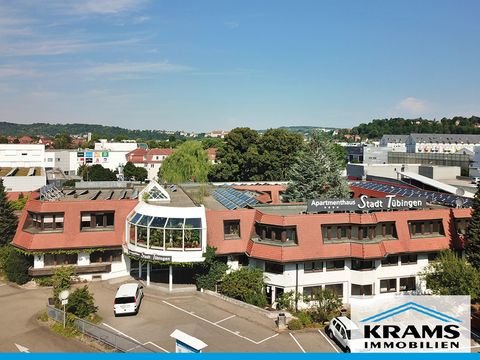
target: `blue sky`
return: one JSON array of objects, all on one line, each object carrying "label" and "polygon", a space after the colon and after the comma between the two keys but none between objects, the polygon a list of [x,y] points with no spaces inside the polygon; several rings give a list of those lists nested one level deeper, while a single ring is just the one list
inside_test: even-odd
[{"label": "blue sky", "polygon": [[72,1],[0,0],[0,120],[20,123],[43,122],[82,122],[136,128],[206,131],[244,126],[260,129],[272,127],[300,125],[350,127],[372,119],[398,116],[433,118],[480,115],[480,40],[480,1],[420,1],[262,0],[214,1],[82,0]]}]

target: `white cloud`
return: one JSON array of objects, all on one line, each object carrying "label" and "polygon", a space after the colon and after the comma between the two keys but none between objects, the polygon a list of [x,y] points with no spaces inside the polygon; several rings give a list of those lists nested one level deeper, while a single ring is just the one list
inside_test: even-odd
[{"label": "white cloud", "polygon": [[63,40],[43,40],[19,42],[11,42],[3,44],[0,43],[0,56],[48,56],[57,55],[78,53],[97,48],[102,48],[129,44],[138,42],[138,39],[130,39],[114,41],[98,41],[96,42],[92,41],[69,39]]},{"label": "white cloud", "polygon": [[74,6],[74,11],[78,13],[85,14],[117,14],[130,11],[135,10],[142,6],[146,2],[143,0],[88,0],[78,3]]},{"label": "white cloud", "polygon": [[134,62],[112,63],[104,64],[91,67],[84,70],[83,72],[87,74],[96,75],[123,74],[142,73],[173,73],[184,72],[192,70],[190,67],[177,64],[172,64],[167,61],[161,62]]},{"label": "white cloud", "polygon": [[412,115],[420,115],[424,113],[429,110],[429,108],[426,102],[422,100],[418,99],[414,97],[407,97],[399,102],[396,106],[396,110],[401,111],[405,111]]},{"label": "white cloud", "polygon": [[7,66],[0,66],[0,78],[21,77],[27,77],[38,76],[42,74],[36,70],[29,68],[22,68],[22,67],[6,65]]},{"label": "white cloud", "polygon": [[137,16],[133,18],[133,23],[136,24],[141,24],[146,22],[150,20],[150,17],[148,16]]},{"label": "white cloud", "polygon": [[226,21],[225,20],[224,25],[227,27],[231,29],[234,29],[240,27],[240,23],[236,21]]}]

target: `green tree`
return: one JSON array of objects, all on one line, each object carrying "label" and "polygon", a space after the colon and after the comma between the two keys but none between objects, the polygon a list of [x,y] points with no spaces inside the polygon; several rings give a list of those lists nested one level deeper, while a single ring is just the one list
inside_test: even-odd
[{"label": "green tree", "polygon": [[333,292],[327,289],[317,289],[307,298],[303,300],[311,302],[311,306],[309,308],[309,312],[311,319],[315,322],[319,323],[323,323],[330,320],[334,317],[339,315],[342,302],[337,295]]},{"label": "green tree", "polygon": [[3,183],[3,179],[0,179],[0,241],[0,245],[8,244],[12,241],[15,234],[18,222],[18,219],[14,212],[11,202],[8,200]]},{"label": "green tree", "polygon": [[[250,166],[257,161],[253,160],[258,156],[258,151],[257,147],[259,139],[258,133],[250,128],[245,127],[233,129],[225,138],[225,144],[217,153],[218,164],[212,167],[209,177],[210,181],[233,181],[250,180],[252,173]],[[256,149],[249,149],[254,146]]]},{"label": "green tree", "polygon": [[251,180],[275,181],[286,180],[288,169],[295,163],[297,155],[303,146],[303,135],[291,132],[284,129],[269,129],[260,137],[258,146],[260,157],[260,168],[255,180],[252,175]]},{"label": "green tree", "polygon": [[171,155],[166,158],[161,167],[158,175],[160,179],[169,183],[181,183],[189,181],[202,182],[206,182],[210,165],[208,159],[207,152],[202,147],[201,141],[187,141],[178,147],[178,149]]},{"label": "green tree", "polygon": [[59,134],[54,137],[53,145],[55,149],[70,149],[72,146],[72,138],[67,134]]},{"label": "green tree", "polygon": [[224,139],[219,138],[215,138],[207,137],[208,138],[204,138],[201,140],[203,148],[206,150],[210,148],[218,148],[216,149],[222,148],[225,144],[225,143]]},{"label": "green tree", "polygon": [[67,306],[65,311],[72,313],[77,316],[81,318],[85,318],[88,316],[97,312],[98,308],[95,304],[93,295],[89,292],[87,284],[84,287],[75,289],[69,297]]},{"label": "green tree", "polygon": [[466,234],[466,238],[465,253],[466,257],[469,262],[473,266],[478,270],[480,270],[480,183],[477,186],[477,191],[472,202],[472,210],[471,217],[468,228]]},{"label": "green tree", "polygon": [[26,196],[22,193],[20,193],[17,200],[15,200],[11,201],[12,209],[18,211],[23,210],[24,206],[25,208],[26,203],[28,200],[28,196]]},{"label": "green tree", "polygon": [[145,181],[145,180],[148,176],[148,171],[144,168],[135,166],[132,162],[128,161],[125,165],[123,169],[124,176],[126,180],[131,180],[133,179],[139,181]]},{"label": "green tree", "polygon": [[216,286],[222,279],[225,275],[228,268],[226,264],[218,260],[215,256],[215,248],[213,247],[207,246],[206,253],[204,254],[205,260],[200,266],[198,270],[198,275],[196,275],[195,280],[198,289],[216,290]]},{"label": "green tree", "polygon": [[116,174],[109,169],[103,167],[102,165],[97,164],[92,166],[84,165],[80,166],[78,170],[78,174],[82,177],[84,181],[113,181],[117,180]]},{"label": "green tree", "polygon": [[263,271],[259,268],[243,267],[238,270],[230,272],[224,276],[220,288],[220,293],[226,296],[254,305],[261,307],[265,307],[267,303],[266,296],[264,290],[265,287]]},{"label": "green tree", "polygon": [[458,257],[454,252],[448,250],[440,253],[435,262],[430,262],[420,275],[426,282],[427,286],[434,294],[441,295],[470,295],[472,299],[478,299],[480,292],[480,272],[464,259]]},{"label": "green tree", "polygon": [[8,140],[7,137],[1,136],[0,137],[0,144],[8,144]]},{"label": "green tree", "polygon": [[299,154],[297,161],[291,168],[288,176],[289,182],[284,197],[288,202],[303,202],[309,199],[342,198],[349,198],[349,193],[348,184],[345,178],[341,176],[341,167],[334,149],[333,142],[328,138],[326,134],[317,131],[313,133],[306,150]]},{"label": "green tree", "polygon": [[30,276],[28,274],[28,269],[32,266],[32,262],[31,257],[25,255],[21,253],[13,248],[11,248],[5,260],[4,269],[6,275],[8,280],[16,283],[20,285],[24,284],[30,280]]},{"label": "green tree", "polygon": [[73,266],[62,266],[57,268],[54,273],[52,278],[53,288],[53,296],[56,306],[60,306],[60,302],[58,298],[61,291],[69,289],[73,276],[74,278],[75,272]]}]

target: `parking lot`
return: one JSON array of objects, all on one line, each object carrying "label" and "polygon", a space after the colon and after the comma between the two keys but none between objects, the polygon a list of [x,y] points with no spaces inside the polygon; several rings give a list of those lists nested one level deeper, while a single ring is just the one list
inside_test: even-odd
[{"label": "parking lot", "polygon": [[185,294],[168,294],[149,288],[145,288],[145,297],[138,315],[117,317],[113,316],[113,299],[116,289],[120,285],[104,282],[90,283],[90,288],[94,292],[96,301],[99,306],[99,313],[103,319],[103,326],[132,338],[148,347],[157,351],[170,352],[175,352],[175,341],[169,336],[174,330],[178,329],[203,341],[208,345],[204,352],[337,352],[341,350],[326,337],[323,332],[313,329],[293,334],[275,331],[275,325],[273,320],[260,313],[231,304],[210,295],[196,292]]}]

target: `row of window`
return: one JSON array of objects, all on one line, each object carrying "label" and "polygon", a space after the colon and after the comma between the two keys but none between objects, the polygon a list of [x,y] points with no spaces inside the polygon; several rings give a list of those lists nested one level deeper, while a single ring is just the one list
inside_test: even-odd
[{"label": "row of window", "polygon": [[[63,232],[64,226],[64,213],[40,213],[28,212],[27,218],[24,225],[24,230],[32,232]],[[81,214],[80,231],[113,230],[115,221],[115,215],[113,211],[108,211],[104,212],[82,212]]]},{"label": "row of window", "polygon": [[[368,225],[350,224],[330,224],[321,226],[321,230],[324,243],[348,241],[377,241],[393,239],[398,239],[395,222],[380,222],[380,223]],[[256,223],[255,228],[255,237],[265,240],[282,243],[298,243],[296,227],[292,226],[285,227]],[[408,221],[409,230],[411,238],[431,237],[446,236],[441,218],[432,220]],[[224,220],[224,239],[228,240],[240,238],[240,220]],[[465,233],[470,219],[464,218],[454,220],[457,233]]]},{"label": "row of window", "polygon": [[[345,260],[328,260],[324,261],[320,260],[310,261],[304,262],[304,273],[318,272],[327,271],[344,270],[345,266]],[[389,266],[407,265],[416,264],[418,259],[418,254],[407,254],[399,256],[397,255],[388,256],[382,259],[381,262],[382,267]],[[376,264],[375,260],[353,259],[351,261],[351,270],[362,271],[374,270],[376,268]],[[269,262],[265,262],[265,272],[278,274],[282,274],[284,271],[284,265],[279,263]],[[438,253],[428,253],[428,260],[430,262],[436,260]]]},{"label": "row of window", "polygon": [[[44,254],[44,266],[76,265],[78,261],[78,254]],[[122,261],[122,249],[117,250],[95,251],[90,254],[90,263],[107,263],[118,262]]]},{"label": "row of window", "polygon": [[368,240],[380,240],[397,239],[397,234],[395,224],[394,222],[383,222],[380,223],[369,225],[344,224],[322,225],[322,235],[325,243],[338,241],[357,240],[365,241]]},{"label": "row of window", "polygon": [[[397,279],[399,278],[384,279],[380,280],[380,293],[382,293],[412,291],[416,290],[416,277],[406,277]],[[320,284],[319,286],[303,287],[303,295],[305,301],[314,300],[315,298],[315,294],[319,292],[323,289],[331,291],[341,299],[344,295],[344,287],[342,283],[335,284],[326,284],[323,288]],[[360,285],[358,284],[351,284],[351,296],[369,296],[374,295],[374,288],[373,284]]]}]

